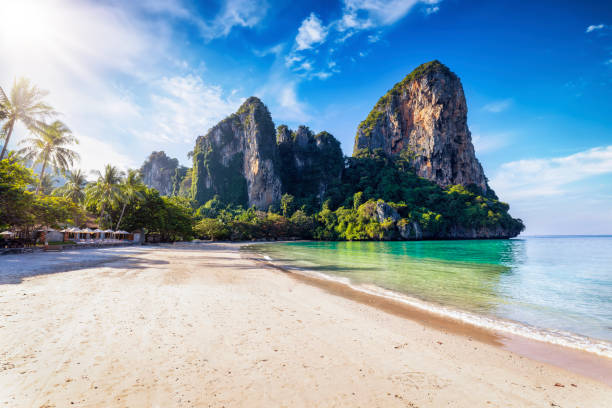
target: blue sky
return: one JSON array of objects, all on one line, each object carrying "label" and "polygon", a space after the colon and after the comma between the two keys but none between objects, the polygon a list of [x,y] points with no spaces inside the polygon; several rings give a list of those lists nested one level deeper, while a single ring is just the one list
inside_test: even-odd
[{"label": "blue sky", "polygon": [[[188,166],[186,153],[193,148],[194,139],[237,108],[246,97],[257,94],[268,106],[276,124],[305,125],[316,131],[327,130],[340,140],[346,155],[351,153],[356,128],[380,96],[419,64],[438,58],[461,77],[468,104],[468,120],[478,155],[491,182],[501,199],[511,204],[512,214],[526,220],[527,234],[612,233],[612,4],[601,1],[506,1],[412,0],[264,1],[228,0],[193,2],[185,0],[144,0],[139,2],[70,0],[0,0],[0,8],[7,17],[0,31],[0,87],[10,88],[14,77],[25,76],[51,93],[48,98],[80,139],[81,168],[98,168],[108,162],[124,167],[139,167],[151,150],[164,150]],[[15,142],[27,134],[22,128],[16,131]]]}]

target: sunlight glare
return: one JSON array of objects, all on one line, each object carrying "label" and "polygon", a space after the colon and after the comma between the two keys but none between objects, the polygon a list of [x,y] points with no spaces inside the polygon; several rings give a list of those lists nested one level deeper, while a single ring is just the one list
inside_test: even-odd
[{"label": "sunlight glare", "polygon": [[51,43],[57,34],[57,30],[61,27],[53,18],[53,10],[49,6],[49,2],[38,2],[31,0],[0,0],[0,9],[2,10],[3,20],[0,26],[0,36],[3,42],[11,43],[15,46],[23,47],[21,52],[30,52],[35,51],[42,45]]}]

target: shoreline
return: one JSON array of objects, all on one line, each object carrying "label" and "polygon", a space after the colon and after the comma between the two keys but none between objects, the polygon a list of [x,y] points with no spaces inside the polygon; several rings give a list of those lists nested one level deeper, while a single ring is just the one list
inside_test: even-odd
[{"label": "shoreline", "polygon": [[[612,387],[612,358],[590,351],[531,338],[520,334],[500,331],[493,328],[486,327],[445,314],[424,308],[404,301],[398,296],[390,297],[383,294],[358,288],[349,283],[334,279],[322,273],[305,273],[310,271],[295,269],[291,269],[275,264],[270,260],[246,256],[246,257],[267,267],[278,270],[297,280],[322,289],[335,296],[340,296],[425,325],[435,329],[460,335],[469,339],[474,339],[515,353],[521,356],[552,365],[589,377],[608,385]],[[523,325],[517,322],[511,323],[518,325]],[[249,254],[255,255],[254,251]]]},{"label": "shoreline", "polygon": [[155,248],[140,247],[38,254],[22,258],[10,256],[5,264],[17,266],[15,275],[0,286],[0,301],[4,313],[0,317],[0,406],[21,407],[202,406],[281,406],[312,407],[343,406],[429,407],[448,406],[567,406],[598,407],[612,405],[611,387],[599,381],[507,351],[500,337],[428,315],[415,315],[404,307],[363,294],[357,299],[339,284],[322,287],[313,282],[245,258],[239,244],[161,245]]}]

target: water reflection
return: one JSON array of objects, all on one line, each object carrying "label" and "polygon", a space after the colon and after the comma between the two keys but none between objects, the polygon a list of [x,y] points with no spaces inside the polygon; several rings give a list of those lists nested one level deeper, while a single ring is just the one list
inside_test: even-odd
[{"label": "water reflection", "polygon": [[252,250],[263,251],[276,260],[283,259],[283,263],[289,266],[324,272],[347,278],[357,284],[373,284],[382,288],[400,292],[429,301],[441,303],[479,312],[489,312],[500,303],[500,281],[503,275],[512,274],[513,269],[524,252],[524,243],[519,240],[493,240],[489,241],[431,241],[409,242],[314,242],[273,245],[253,245]]},{"label": "water reflection", "polygon": [[536,326],[568,331],[608,340],[612,339],[612,237],[532,237],[524,239],[479,241],[362,242],[305,242],[281,244],[252,245],[252,251],[263,252],[287,265],[347,278],[357,284],[375,285],[429,301],[470,311],[506,318]]}]

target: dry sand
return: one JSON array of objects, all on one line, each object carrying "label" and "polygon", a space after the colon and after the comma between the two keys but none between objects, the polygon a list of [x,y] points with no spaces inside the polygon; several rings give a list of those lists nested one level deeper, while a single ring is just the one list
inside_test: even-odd
[{"label": "dry sand", "polygon": [[203,244],[197,246],[142,248],[135,247],[0,257],[0,407],[329,407],[333,406],[368,407],[612,407],[612,386],[560,368],[523,357],[496,345],[497,336],[473,332],[432,319],[407,318],[393,305],[351,297],[338,288],[329,287],[267,267],[241,255],[237,245]]}]

